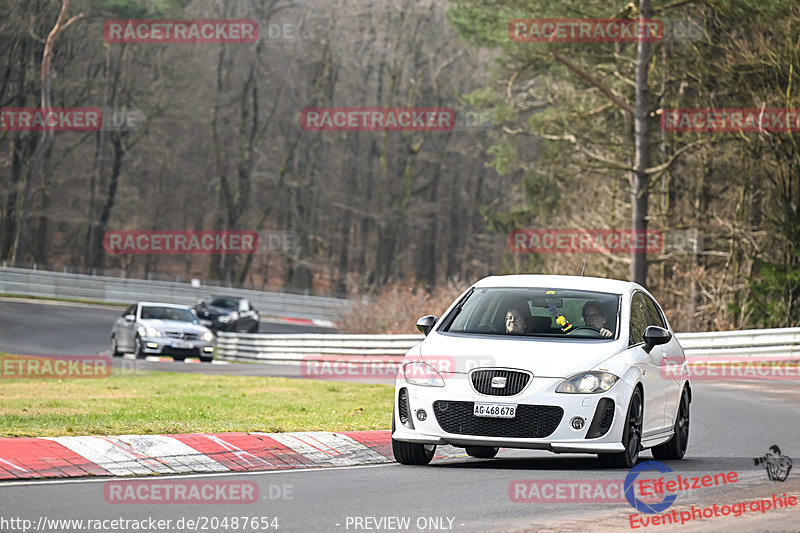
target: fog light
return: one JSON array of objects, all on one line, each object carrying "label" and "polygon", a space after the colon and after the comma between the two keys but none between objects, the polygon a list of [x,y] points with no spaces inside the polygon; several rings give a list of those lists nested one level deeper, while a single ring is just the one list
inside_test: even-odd
[{"label": "fog light", "polygon": [[146,342],[146,347],[152,349],[156,349],[158,348],[158,344],[153,342],[148,342],[147,344]]},{"label": "fog light", "polygon": [[574,417],[571,421],[571,425],[573,429],[578,430],[582,429],[584,427],[584,423],[585,423],[584,419],[580,417]]},{"label": "fog light", "polygon": [[212,347],[204,347],[204,352],[213,352],[214,348]]},{"label": "fog light", "polygon": [[427,412],[423,409],[419,409],[416,414],[417,417],[419,421],[425,421],[427,417]]}]

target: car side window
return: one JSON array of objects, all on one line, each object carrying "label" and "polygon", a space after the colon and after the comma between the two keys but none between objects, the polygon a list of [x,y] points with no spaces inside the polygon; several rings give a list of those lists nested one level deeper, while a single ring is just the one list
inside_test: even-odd
[{"label": "car side window", "polygon": [[125,309],[122,314],[121,316],[123,317],[128,315],[133,314],[135,315],[135,311],[136,305],[134,304]]},{"label": "car side window", "polygon": [[649,316],[645,302],[641,293],[637,292],[632,295],[631,304],[630,335],[629,345],[633,346],[644,342],[644,333],[649,321]]},{"label": "car side window", "polygon": [[648,314],[649,317],[648,324],[664,328],[666,328],[665,323],[657,305],[650,297],[644,296],[644,299]]}]

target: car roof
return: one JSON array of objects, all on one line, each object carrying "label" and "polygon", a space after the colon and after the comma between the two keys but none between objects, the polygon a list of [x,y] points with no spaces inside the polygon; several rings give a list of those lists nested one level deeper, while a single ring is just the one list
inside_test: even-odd
[{"label": "car roof", "polygon": [[138,302],[139,305],[144,306],[153,306],[164,307],[184,309],[190,309],[190,307],[185,305],[176,304],[160,302]]},{"label": "car roof", "polygon": [[246,300],[246,298],[234,296],[217,294],[213,294],[207,297],[208,298],[220,298],[238,300]]},{"label": "car roof", "polygon": [[632,282],[603,278],[581,276],[543,275],[525,274],[521,275],[490,276],[480,280],[473,286],[477,288],[513,287],[529,287],[585,290],[621,294],[625,294],[634,289],[642,289],[639,285]]}]

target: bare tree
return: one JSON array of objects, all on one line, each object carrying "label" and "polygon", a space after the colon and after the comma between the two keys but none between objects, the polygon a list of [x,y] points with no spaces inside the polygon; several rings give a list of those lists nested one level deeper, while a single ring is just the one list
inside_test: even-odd
[{"label": "bare tree", "polygon": [[[32,182],[40,174],[43,161],[53,141],[53,130],[46,128],[31,159],[26,181],[22,207],[20,215],[20,222],[17,234],[12,261],[25,258],[28,235],[28,221],[27,210],[31,200]],[[42,84],[41,93],[41,108],[43,113],[47,113],[51,108],[51,83],[52,79],[51,66],[55,42],[59,35],[71,25],[77,21],[86,17],[83,13],[68,18],[68,12],[70,0],[62,0],[61,9],[55,24],[47,38],[42,58],[41,75]]]}]

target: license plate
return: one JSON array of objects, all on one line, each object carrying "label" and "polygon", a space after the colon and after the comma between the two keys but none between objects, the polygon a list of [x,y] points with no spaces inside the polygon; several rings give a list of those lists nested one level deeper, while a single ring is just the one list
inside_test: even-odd
[{"label": "license plate", "polygon": [[484,403],[479,402],[475,402],[473,414],[479,417],[504,418],[515,418],[515,415],[517,404]]},{"label": "license plate", "polygon": [[192,347],[190,343],[183,341],[176,341],[171,343],[171,347],[174,348],[185,349],[190,348]]}]

